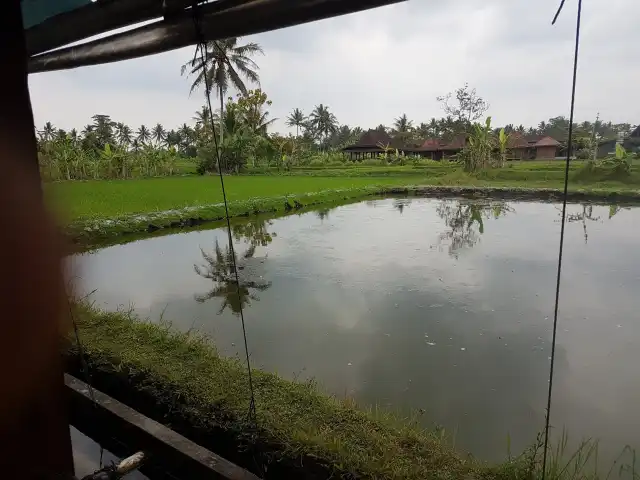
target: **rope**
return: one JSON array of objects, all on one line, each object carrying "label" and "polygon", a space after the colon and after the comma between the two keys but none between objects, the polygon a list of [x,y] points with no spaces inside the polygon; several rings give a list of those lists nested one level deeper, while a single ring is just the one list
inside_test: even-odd
[{"label": "rope", "polygon": [[[221,166],[221,159],[220,148],[213,118],[213,113],[210,90],[212,89],[211,80],[207,74],[206,70],[208,62],[208,54],[206,46],[206,41],[203,34],[198,13],[198,3],[194,0],[193,11],[193,16],[197,40],[196,49],[194,53],[194,60],[197,56],[198,50],[200,50],[201,61],[205,85],[205,96],[209,112],[209,118],[211,129],[215,143],[217,167],[223,196],[228,234],[228,240],[234,273],[235,277],[242,329],[246,361],[250,394],[250,403],[247,416],[248,420],[253,420],[254,426],[256,422],[255,396],[254,391],[250,359],[242,301],[240,293],[240,284],[235,252],[232,239],[228,204],[223,176]],[[222,110],[220,113],[222,119]]]},{"label": "rope", "polygon": [[[582,0],[578,0],[578,6],[575,35],[575,43],[570,112],[568,138],[567,155],[565,165],[565,170],[562,213],[558,260],[554,312],[551,357],[551,363],[549,373],[548,391],[545,421],[545,425],[542,480],[545,480],[547,460],[553,385],[556,347],[559,303],[560,296],[561,274],[563,255],[565,230],[568,190],[569,169],[572,151],[574,114],[577,77],[577,69],[579,49],[581,17],[582,9]],[[554,25],[566,1],[562,0],[559,8],[553,20]]]}]

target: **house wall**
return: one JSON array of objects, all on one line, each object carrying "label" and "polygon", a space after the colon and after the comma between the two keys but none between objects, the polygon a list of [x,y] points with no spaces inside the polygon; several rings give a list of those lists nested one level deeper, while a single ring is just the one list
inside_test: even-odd
[{"label": "house wall", "polygon": [[536,159],[552,159],[556,157],[557,147],[555,146],[539,146],[541,147],[536,147]]},{"label": "house wall", "polygon": [[527,158],[527,149],[525,148],[511,148],[513,149],[509,149],[508,157],[512,159],[523,159]]}]

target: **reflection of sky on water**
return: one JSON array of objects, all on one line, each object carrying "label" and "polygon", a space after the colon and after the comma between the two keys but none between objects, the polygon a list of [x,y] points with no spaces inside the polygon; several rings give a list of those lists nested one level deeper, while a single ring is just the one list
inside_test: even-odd
[{"label": "reflection of sky on water", "polygon": [[[456,444],[481,456],[495,459],[505,454],[508,432],[515,451],[531,443],[542,424],[547,384],[560,217],[557,208],[552,204],[511,203],[512,210],[495,219],[486,208],[482,232],[476,244],[453,251],[441,240],[448,227],[438,213],[439,200],[415,199],[410,201],[380,200],[340,207],[318,216],[317,211],[274,220],[268,231],[278,234],[256,250],[256,256],[265,256],[264,275],[272,283],[246,311],[248,338],[254,365],[296,378],[315,377],[329,391],[397,409],[425,409],[425,418],[456,431]],[[634,370],[640,358],[636,344],[640,334],[635,315],[640,274],[634,223],[640,219],[639,210],[622,210],[610,220],[608,207],[594,207],[593,216],[601,219],[587,222],[588,244],[580,220],[567,225],[552,424],[567,425],[572,436],[592,435],[604,437],[603,448],[620,449],[625,443],[640,444],[640,420],[633,413],[640,400],[640,391]],[[240,322],[228,311],[219,316],[217,298],[198,305],[193,296],[211,289],[211,282],[196,275],[192,265],[203,263],[200,248],[212,252],[216,237],[224,245],[225,231],[213,230],[166,236],[110,248],[83,258],[77,265],[85,290],[99,289],[93,297],[99,305],[134,304],[141,313],[157,319],[161,313],[179,329],[195,328],[212,336],[223,354],[242,355]],[[571,205],[568,210],[579,215],[583,206]],[[249,243],[235,241],[240,252]]]},{"label": "reflection of sky on water", "polygon": [[[90,438],[83,434],[74,427],[70,427],[70,433],[72,444],[74,468],[75,474],[77,478],[82,478],[95,472],[106,466],[109,466],[122,460],[106,450],[103,450],[101,455],[100,445]],[[136,470],[126,476],[127,480],[147,480],[146,476]],[[131,452],[132,455],[137,452]]]}]

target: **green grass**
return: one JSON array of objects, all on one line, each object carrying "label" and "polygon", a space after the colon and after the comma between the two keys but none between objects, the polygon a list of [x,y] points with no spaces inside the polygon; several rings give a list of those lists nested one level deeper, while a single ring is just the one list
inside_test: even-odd
[{"label": "green grass", "polygon": [[[313,478],[325,478],[416,479],[538,480],[541,476],[541,438],[527,451],[497,465],[489,465],[454,451],[442,432],[425,430],[418,425],[416,418],[402,418],[379,408],[361,408],[354,401],[324,394],[314,382],[292,382],[270,373],[253,369],[257,429],[247,419],[249,400],[248,378],[245,365],[240,360],[221,357],[207,339],[173,331],[169,325],[144,322],[126,312],[106,313],[83,303],[73,305],[74,316],[92,377],[98,383],[97,387],[124,401],[141,396],[150,399],[158,420],[181,426],[184,434],[194,433],[204,446],[224,443],[229,452],[237,452],[240,447],[251,452],[251,464],[258,462],[270,472],[282,465],[289,467],[288,478],[303,478],[310,470],[317,475],[319,467],[324,473]],[[624,478],[639,479],[635,468],[635,453],[627,447],[610,470],[598,466],[598,443],[587,439],[571,449],[565,432],[551,450],[546,476],[547,480],[599,480],[619,478],[620,468],[624,469]],[[70,365],[78,365],[78,346],[72,341],[66,353]],[[508,437],[505,441],[505,455],[508,451]],[[277,474],[267,478],[281,478]]]},{"label": "green grass", "polygon": [[[45,184],[45,193],[50,201],[68,222],[93,218],[110,218],[139,213],[145,213],[169,210],[192,206],[215,204],[224,201],[218,176],[194,176],[190,177],[173,177],[131,180],[91,181],[76,181]],[[382,178],[331,178],[296,176],[225,176],[225,185],[227,197],[230,202],[247,200],[253,198],[279,197],[327,190],[346,189],[376,185],[404,185],[416,182],[414,177],[403,177],[390,179]]]},{"label": "green grass", "polygon": [[[231,434],[239,444],[253,444],[252,448],[260,452],[268,447],[271,461],[285,461],[302,466],[307,462],[321,463],[324,470],[353,478],[402,479],[470,478],[507,479],[506,473],[523,467],[519,460],[494,469],[459,455],[443,441],[440,434],[423,430],[414,422],[400,419],[377,409],[361,410],[351,401],[322,394],[313,382],[298,383],[285,380],[273,374],[255,370],[253,375],[258,432],[254,431],[246,419],[249,403],[247,369],[237,360],[220,357],[212,346],[203,339],[173,332],[167,327],[139,321],[123,313],[102,313],[85,305],[76,305],[74,309],[80,337],[94,378],[106,375],[136,378],[130,384],[130,388],[152,396],[158,404],[171,406],[173,418],[187,417],[203,431],[220,429]],[[75,346],[71,346],[68,354],[72,357],[78,354]]]},{"label": "green grass", "polygon": [[[258,213],[279,213],[294,208],[342,203],[371,195],[388,193],[391,187],[430,186],[468,187],[486,190],[490,194],[492,189],[562,189],[564,175],[561,162],[529,162],[509,163],[506,168],[483,171],[473,175],[467,174],[454,164],[434,163],[426,165],[410,166],[350,166],[342,168],[298,168],[283,174],[224,176],[230,216],[243,216]],[[218,220],[225,216],[221,186],[218,176],[181,176],[135,180],[77,181],[45,184],[44,190],[49,203],[56,212],[68,235],[86,245],[97,245],[107,239],[127,233],[140,233],[168,227],[198,225],[205,221]],[[604,177],[570,182],[570,191],[588,192],[592,198],[608,199],[613,193],[635,198],[640,196],[640,172],[634,171],[624,182],[611,181]],[[578,177],[579,165],[574,165],[570,178]],[[417,192],[410,188],[406,193]]]}]

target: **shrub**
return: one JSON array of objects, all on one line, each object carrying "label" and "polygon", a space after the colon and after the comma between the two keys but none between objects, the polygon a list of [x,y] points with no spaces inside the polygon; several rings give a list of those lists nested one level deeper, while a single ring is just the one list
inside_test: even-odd
[{"label": "shrub", "polygon": [[376,158],[372,159],[366,159],[361,162],[361,165],[370,166],[379,166],[382,164],[386,164],[386,162],[382,163],[384,162],[380,159],[374,159]]}]

